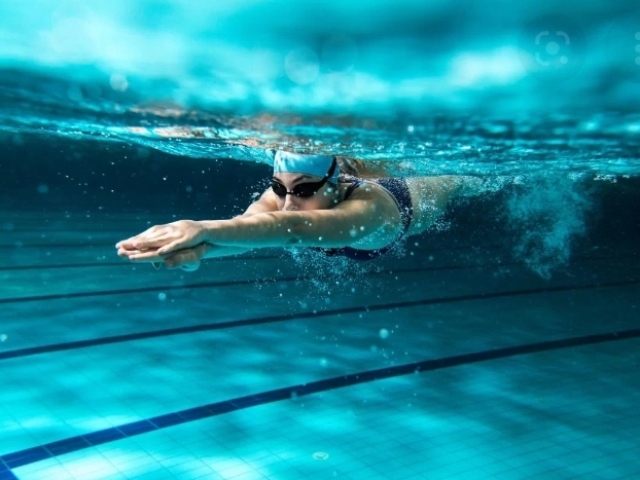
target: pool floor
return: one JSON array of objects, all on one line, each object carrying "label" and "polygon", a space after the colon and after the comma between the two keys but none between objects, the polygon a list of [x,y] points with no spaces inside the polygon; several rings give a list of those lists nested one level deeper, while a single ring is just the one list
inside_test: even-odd
[{"label": "pool floor", "polygon": [[240,257],[206,261],[198,272],[154,270],[149,265],[132,265],[115,257],[114,242],[146,226],[133,217],[107,215],[86,220],[53,214],[43,227],[36,213],[5,214],[12,227],[0,233],[4,254],[0,267],[0,363],[3,387],[0,393],[0,480],[65,479],[504,479],[541,478],[640,479],[640,324],[640,259],[636,245],[605,245],[583,251],[549,280],[542,279],[498,249],[477,250],[473,245],[450,247],[427,236],[412,239],[405,257],[384,260],[361,269],[348,264],[320,262],[308,267],[309,257],[268,250]]}]

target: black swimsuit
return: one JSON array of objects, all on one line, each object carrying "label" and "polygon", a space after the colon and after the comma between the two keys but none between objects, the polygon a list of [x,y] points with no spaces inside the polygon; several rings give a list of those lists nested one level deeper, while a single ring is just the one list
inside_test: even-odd
[{"label": "black swimsuit", "polygon": [[[367,261],[382,256],[388,252],[407,235],[412,219],[413,211],[410,193],[406,181],[400,178],[379,178],[365,181],[377,184],[387,190],[392,195],[401,215],[402,226],[402,230],[398,237],[390,244],[383,248],[375,250],[365,250],[347,247],[332,249],[318,249],[326,255],[331,256],[344,256],[351,259]],[[352,192],[365,180],[353,177],[346,178],[352,183],[346,190],[344,200],[348,200]]]}]

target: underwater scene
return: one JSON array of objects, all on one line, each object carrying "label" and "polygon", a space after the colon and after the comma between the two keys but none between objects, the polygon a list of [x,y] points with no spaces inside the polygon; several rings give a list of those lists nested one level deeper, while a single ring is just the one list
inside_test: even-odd
[{"label": "underwater scene", "polygon": [[640,6],[632,0],[605,1],[339,0],[145,0],[4,2],[0,12],[0,480],[189,479],[215,480],[380,479],[389,480],[640,479]]}]

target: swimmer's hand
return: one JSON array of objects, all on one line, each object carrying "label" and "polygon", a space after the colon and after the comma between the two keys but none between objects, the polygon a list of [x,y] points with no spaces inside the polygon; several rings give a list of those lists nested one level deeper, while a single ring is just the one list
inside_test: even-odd
[{"label": "swimmer's hand", "polygon": [[128,252],[127,255],[130,260],[144,260],[173,252],[179,250],[191,248],[203,243],[206,240],[205,229],[200,222],[189,220],[182,220],[163,225],[156,225],[137,235],[128,239],[118,242],[116,246],[119,255],[123,252]]},{"label": "swimmer's hand", "polygon": [[204,243],[191,248],[182,249],[166,255],[160,255],[155,251],[146,251],[142,252],[137,250],[125,250],[121,248],[117,251],[119,256],[128,258],[131,261],[137,263],[151,263],[155,268],[159,268],[163,265],[170,269],[175,269],[179,268],[186,271],[194,271],[199,268],[202,260],[214,246]]}]

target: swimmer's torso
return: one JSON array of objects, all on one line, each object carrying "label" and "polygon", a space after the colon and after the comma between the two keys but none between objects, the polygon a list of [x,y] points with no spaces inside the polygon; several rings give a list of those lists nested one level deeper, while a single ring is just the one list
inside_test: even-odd
[{"label": "swimmer's torso", "polygon": [[[438,219],[447,200],[446,191],[442,182],[448,183],[454,181],[453,177],[412,177],[405,179],[411,199],[412,217],[407,236],[420,233],[427,229]],[[377,184],[375,179],[360,178],[366,182],[355,189],[349,198],[366,199],[370,196],[383,196],[387,197],[391,195],[388,191]],[[340,186],[340,197],[343,201],[345,194],[353,182],[342,182]],[[398,221],[401,219],[399,214]]]}]

